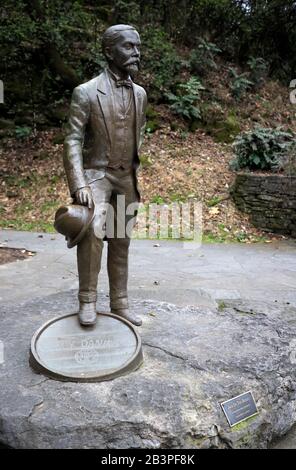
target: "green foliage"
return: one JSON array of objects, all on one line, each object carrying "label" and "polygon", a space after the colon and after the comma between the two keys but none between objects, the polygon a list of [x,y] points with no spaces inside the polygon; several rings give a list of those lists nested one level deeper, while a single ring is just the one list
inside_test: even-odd
[{"label": "green foliage", "polygon": [[221,300],[219,301],[218,302],[218,311],[223,311],[226,307],[227,309],[227,306],[225,302],[226,301]]},{"label": "green foliage", "polygon": [[59,207],[60,203],[59,201],[50,201],[43,203],[40,208],[41,212],[45,214],[53,214],[55,210]]},{"label": "green foliage", "polygon": [[18,139],[22,139],[27,137],[31,135],[32,131],[32,128],[27,126],[16,126],[15,129],[15,134]]},{"label": "green foliage", "polygon": [[253,130],[239,134],[235,140],[233,146],[235,157],[230,164],[231,168],[235,170],[239,170],[243,168],[247,168],[251,170],[271,170],[279,167],[283,158],[288,155],[292,145],[295,144],[295,137],[293,134],[276,129],[258,127]]},{"label": "green foliage", "polygon": [[233,95],[235,99],[239,100],[240,99],[244,96],[247,90],[251,88],[254,84],[252,81],[247,78],[247,74],[246,73],[238,74],[237,72],[234,68],[230,67],[229,70],[230,74],[232,78],[232,82],[230,83],[230,87]]},{"label": "green foliage", "polygon": [[91,24],[89,15],[83,5],[83,1],[73,1],[70,8],[68,2],[61,2],[58,0],[52,0],[49,2],[41,0],[33,2],[35,10],[31,11],[28,9],[27,2],[23,0],[6,0],[5,9],[1,18],[0,39],[0,43],[5,42],[11,42],[11,47],[18,51],[18,58],[23,52],[28,57],[22,57],[22,60],[30,57],[31,53],[35,52],[43,45],[47,42],[54,42],[61,52],[73,52],[73,40],[76,35],[76,40],[84,34]]},{"label": "green foliage", "polygon": [[148,104],[146,111],[146,115],[147,119],[154,119],[158,118],[158,113],[154,108],[152,105]]},{"label": "green foliage", "polygon": [[32,222],[27,222],[23,220],[23,215],[21,215],[15,219],[5,219],[7,218],[0,219],[0,228],[5,229],[12,229],[20,231],[30,231],[52,233],[56,233],[54,228],[53,223],[44,222],[44,220],[39,220]]},{"label": "green foliage", "polygon": [[140,7],[139,2],[126,0],[115,0],[114,5],[114,24],[118,23],[119,24],[137,24],[140,19]]},{"label": "green foliage", "polygon": [[170,103],[170,107],[173,112],[181,116],[190,121],[199,120],[201,117],[201,113],[198,104],[200,100],[200,91],[205,90],[205,89],[199,80],[195,77],[191,77],[187,83],[178,85],[178,94],[176,95],[172,93],[167,93],[166,96]]},{"label": "green foliage", "polygon": [[[0,21],[0,76],[5,85],[5,102],[2,107],[3,115],[16,117],[18,123],[26,125],[29,121],[34,125],[40,123],[39,114],[46,117],[46,124],[54,122],[48,114],[49,109],[48,104],[52,105],[61,98],[65,99],[65,91],[69,95],[76,84],[83,81],[85,76],[91,78],[94,70],[97,66],[92,59],[97,56],[91,52],[97,43],[96,35],[99,29],[97,18],[85,5],[83,0],[69,2],[38,0],[31,2],[24,0],[6,0],[1,10]],[[23,136],[22,130],[17,135]],[[36,115],[36,124],[34,121]]]},{"label": "green foliage", "polygon": [[202,109],[203,124],[202,126],[208,134],[212,136],[216,142],[231,143],[240,131],[240,126],[235,110],[233,110],[226,114],[225,111],[219,103],[215,101],[203,104]]},{"label": "green foliage", "polygon": [[102,72],[105,67],[106,67],[107,63],[105,58],[100,48],[100,43],[94,42],[88,44],[88,48],[87,50],[85,64],[83,64],[83,73],[89,77],[95,76]]},{"label": "green foliage", "polygon": [[139,156],[140,162],[142,167],[145,168],[150,167],[152,165],[152,161],[150,155],[146,154],[143,154]]},{"label": "green foliage", "polygon": [[219,235],[209,232],[205,233],[203,233],[202,240],[203,243],[211,244],[212,243],[224,243],[226,240],[226,235],[223,234]]},{"label": "green foliage", "polygon": [[164,204],[165,202],[162,196],[158,195],[155,196],[151,198],[151,203],[160,204]]},{"label": "green foliage", "polygon": [[155,132],[160,127],[159,122],[158,120],[148,120],[146,124],[145,132],[148,134],[151,134]]},{"label": "green foliage", "polygon": [[[296,7],[295,0],[213,0],[179,1],[176,7],[177,0],[171,0],[160,4],[172,3],[177,11],[174,16],[168,17],[168,28],[177,27],[176,22],[181,36],[190,46],[195,46],[198,36],[208,37],[213,43],[217,43],[226,55],[234,62],[246,63],[250,56],[262,57],[270,63],[270,72],[281,78],[290,78],[294,73],[296,66],[295,46],[296,40]],[[161,18],[161,6],[158,14]]]},{"label": "green foliage", "polygon": [[220,203],[221,202],[221,198],[217,196],[212,197],[214,198],[209,199],[206,203],[208,207],[213,207]]},{"label": "green foliage", "polygon": [[217,70],[217,65],[215,61],[215,57],[218,53],[222,52],[221,49],[216,46],[216,44],[209,42],[202,38],[200,38],[198,48],[193,50],[190,55],[190,59],[189,60],[192,71],[196,74],[202,76],[206,74],[209,70],[213,69]]},{"label": "green foliage", "polygon": [[151,105],[148,105],[146,112],[147,121],[146,126],[145,132],[149,134],[150,134],[156,131],[155,130],[159,129],[160,125],[160,122],[158,114],[153,108]]},{"label": "green foliage", "polygon": [[214,132],[212,132],[213,137],[214,137],[217,142],[229,143],[233,142],[233,141],[236,136],[240,131],[240,125],[236,116],[235,113],[229,113],[225,120],[219,121],[216,124],[216,128]]},{"label": "green foliage", "polygon": [[250,80],[253,82],[255,87],[260,87],[263,83],[266,77],[268,69],[268,64],[263,58],[259,57],[260,58],[251,57],[250,58],[247,63],[250,69]]},{"label": "green foliage", "polygon": [[[0,17],[0,76],[5,85],[5,103],[1,105],[4,117],[15,120],[19,124],[29,125],[34,115],[39,117],[31,127],[40,123],[39,115],[46,115],[46,123],[60,124],[57,120],[47,115],[49,100],[52,104],[63,98],[66,107],[74,86],[97,75],[106,64],[101,49],[101,36],[108,25],[119,23],[132,23],[141,32],[142,50],[142,67],[141,80],[148,92],[150,102],[163,102],[164,94],[170,91],[177,94],[177,84],[183,80],[189,65],[193,74],[199,76],[217,68],[217,54],[221,53],[233,63],[239,63],[243,66],[248,61],[249,73],[240,75],[232,73],[231,89],[234,96],[239,100],[251,86],[260,86],[268,72],[278,77],[291,80],[296,66],[295,44],[296,40],[296,0],[257,0],[164,0],[149,2],[141,0],[105,0],[101,3],[90,0],[75,0],[62,2],[58,0],[5,0]],[[187,61],[184,53],[188,50]],[[153,122],[149,129],[155,128]]]},{"label": "green foliage", "polygon": [[147,27],[141,34],[141,41],[143,45],[142,50],[142,66],[143,70],[149,73],[149,96],[150,100],[158,101],[162,99],[164,93],[166,92],[178,82],[178,75],[181,65],[181,60],[176,49],[165,32],[161,28]]},{"label": "green foliage", "polygon": [[[169,198],[170,202],[174,203],[177,202],[184,202],[188,201],[188,199],[189,195],[182,194],[178,193],[171,192],[169,195]],[[192,198],[192,195],[191,196]]]}]

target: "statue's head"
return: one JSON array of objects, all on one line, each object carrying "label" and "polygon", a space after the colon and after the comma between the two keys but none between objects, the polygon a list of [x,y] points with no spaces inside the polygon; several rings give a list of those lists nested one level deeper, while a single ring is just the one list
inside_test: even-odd
[{"label": "statue's head", "polygon": [[108,28],[103,35],[102,40],[102,48],[109,65],[115,67],[119,72],[132,74],[138,71],[140,62],[140,53],[139,49],[141,44],[138,32],[132,26],[120,24],[122,25],[115,25]]}]

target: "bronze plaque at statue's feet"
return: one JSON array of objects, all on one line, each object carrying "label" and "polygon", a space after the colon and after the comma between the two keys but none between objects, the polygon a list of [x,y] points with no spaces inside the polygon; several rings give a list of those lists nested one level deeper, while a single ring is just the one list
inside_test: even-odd
[{"label": "bronze plaque at statue's feet", "polygon": [[124,319],[112,314],[99,314],[95,325],[91,327],[83,327],[79,323],[77,314],[69,314],[54,319],[43,325],[34,335],[31,342],[30,361],[35,370],[57,380],[81,382],[97,382],[112,379],[137,369],[143,361],[141,339],[131,324]]}]

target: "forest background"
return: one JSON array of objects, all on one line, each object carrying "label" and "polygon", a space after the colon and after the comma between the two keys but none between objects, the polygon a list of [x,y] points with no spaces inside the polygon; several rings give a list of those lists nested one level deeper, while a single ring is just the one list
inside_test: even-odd
[{"label": "forest background", "polygon": [[[143,190],[142,199],[145,204],[196,201],[203,202],[204,240],[218,242],[228,241],[251,242],[262,240],[269,241],[278,236],[254,228],[246,215],[237,210],[228,193],[235,177],[233,142],[247,131],[255,131],[262,138],[262,129],[269,129],[272,142],[276,140],[279,131],[295,135],[295,105],[292,99],[296,76],[296,2],[289,0],[185,0],[135,1],[113,0],[105,1],[3,0],[0,15],[0,76],[4,90],[3,101],[0,105],[0,130],[1,186],[0,205],[1,227],[6,229],[52,231],[55,210],[70,199],[62,163],[63,128],[66,121],[72,91],[75,86],[99,74],[106,64],[101,50],[101,35],[112,24],[125,23],[134,25],[141,35],[142,71],[134,80],[147,90],[149,101],[145,142],[141,150],[142,169],[139,177]],[[248,171],[267,171],[261,160]],[[271,171],[283,172],[283,168],[279,166]]]}]

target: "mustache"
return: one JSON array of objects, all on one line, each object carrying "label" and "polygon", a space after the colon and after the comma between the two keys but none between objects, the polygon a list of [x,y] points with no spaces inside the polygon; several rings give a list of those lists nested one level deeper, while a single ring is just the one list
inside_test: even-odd
[{"label": "mustache", "polygon": [[140,64],[140,60],[138,59],[132,59],[134,60],[129,60],[124,63],[124,66],[133,65],[137,65],[139,68]]}]

